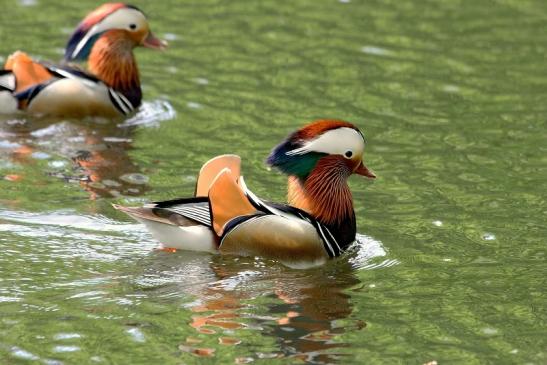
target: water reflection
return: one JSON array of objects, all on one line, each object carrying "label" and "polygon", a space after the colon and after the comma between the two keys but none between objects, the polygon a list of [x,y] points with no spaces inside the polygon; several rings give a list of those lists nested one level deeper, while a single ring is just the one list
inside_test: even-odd
[{"label": "water reflection", "polygon": [[[138,114],[129,119],[116,121],[96,119],[84,120],[63,120],[22,118],[18,119],[3,117],[0,121],[0,156],[5,156],[3,164],[22,165],[28,166],[39,160],[49,160],[49,174],[70,182],[80,183],[89,194],[91,200],[99,196],[140,195],[148,190],[148,177],[144,175],[131,159],[129,152],[132,148],[133,138],[136,128],[143,125],[149,126],[156,125],[159,121],[174,118],[174,112],[171,106],[163,101],[144,103]],[[5,174],[4,179],[15,181],[21,180],[25,172]]]},{"label": "water reflection", "polygon": [[[386,255],[379,241],[369,240],[359,245],[350,255],[317,268],[306,270],[294,270],[277,263],[259,259],[216,256],[187,252],[155,252],[148,257],[143,274],[138,277],[137,282],[139,286],[150,290],[149,296],[171,300],[175,297],[195,298],[184,306],[193,313],[189,324],[195,332],[179,345],[179,350],[200,357],[214,357],[216,351],[221,351],[217,345],[231,346],[244,345],[241,349],[234,351],[236,363],[246,363],[257,359],[278,358],[296,358],[306,362],[319,364],[337,362],[347,354],[347,344],[340,337],[347,331],[357,331],[366,329],[366,318],[349,319],[354,307],[347,290],[362,284],[356,272],[373,258]],[[265,352],[263,335],[273,340],[274,346]],[[249,330],[258,332],[256,337],[244,334]],[[181,323],[181,331],[186,331],[185,325]],[[204,335],[210,340],[203,340]]]}]

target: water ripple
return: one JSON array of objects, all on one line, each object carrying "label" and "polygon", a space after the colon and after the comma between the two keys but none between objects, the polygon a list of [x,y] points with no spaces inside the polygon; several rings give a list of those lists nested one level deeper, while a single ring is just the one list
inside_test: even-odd
[{"label": "water ripple", "polygon": [[161,121],[170,120],[176,118],[176,113],[174,108],[168,101],[162,100],[149,101],[144,101],[138,111],[137,114],[120,124],[121,127],[142,126],[157,127]]},{"label": "water ripple", "polygon": [[[132,224],[120,223],[103,216],[89,216],[74,214],[67,211],[60,212],[38,213],[4,210],[0,210],[0,219],[8,221],[36,225],[43,225],[74,228],[74,229],[105,232],[113,232],[134,233],[139,234],[147,231],[141,224]],[[0,223],[0,230],[6,230],[13,229],[17,232],[19,226],[22,231],[32,231],[32,228],[22,226],[8,225],[8,227],[1,228],[4,224]]]}]

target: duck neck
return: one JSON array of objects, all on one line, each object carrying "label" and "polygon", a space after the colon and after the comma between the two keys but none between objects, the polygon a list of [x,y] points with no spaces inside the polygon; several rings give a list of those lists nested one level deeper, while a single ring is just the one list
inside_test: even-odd
[{"label": "duck neck", "polygon": [[320,160],[310,174],[304,180],[295,176],[290,176],[288,184],[288,200],[289,204],[305,211],[313,216],[322,223],[337,230],[348,231],[349,235],[353,235],[352,240],[355,238],[355,216],[351,192],[347,183],[347,179],[351,173],[344,162],[337,159],[330,159],[327,157]]},{"label": "duck neck", "polygon": [[98,39],[92,49],[89,58],[88,65],[91,72],[109,86],[121,93],[136,107],[140,105],[142,97],[138,67],[133,52],[134,44],[119,32],[112,31],[107,33]]}]

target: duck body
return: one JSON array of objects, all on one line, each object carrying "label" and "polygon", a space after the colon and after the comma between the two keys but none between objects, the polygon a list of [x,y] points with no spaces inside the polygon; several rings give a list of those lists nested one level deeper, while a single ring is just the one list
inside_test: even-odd
[{"label": "duck body", "polygon": [[[233,189],[238,189],[237,196],[241,210],[221,227],[214,227],[214,219],[222,219],[223,211],[214,215],[210,197],[198,197],[153,203],[141,208],[116,207],[142,222],[163,246],[169,248],[246,256],[258,256],[275,258],[285,262],[289,261],[295,263],[300,261],[320,264],[330,257],[339,256],[353,242],[355,226],[349,227],[353,234],[353,238],[344,241],[336,239],[338,231],[331,232],[328,226],[321,223],[304,211],[285,204],[266,202],[255,196],[244,184],[243,176],[236,181],[230,170],[225,170],[219,177],[219,185],[231,184]],[[217,158],[230,158],[238,156],[218,156]],[[215,206],[215,211],[227,208]],[[232,216],[235,212],[229,212],[228,216]]]},{"label": "duck body", "polygon": [[114,89],[93,75],[87,72],[74,67],[55,65],[32,61],[25,53],[15,53],[10,59],[16,58],[19,65],[32,62],[32,68],[40,70],[43,76],[39,82],[26,87],[18,87],[18,73],[5,69],[0,77],[0,84],[5,86],[0,90],[4,95],[0,97],[0,110],[4,113],[15,113],[21,110],[32,115],[75,117],[97,116],[113,118],[132,114],[140,104],[140,98],[131,101],[121,92]]},{"label": "duck body", "polygon": [[[348,123],[328,120],[313,123],[307,127],[320,125],[326,128],[317,136],[308,136],[308,141],[285,141],[273,151],[268,160],[269,164],[285,172],[289,169],[296,169],[306,175],[304,179],[289,174],[289,204],[272,203],[259,198],[249,189],[240,173],[240,158],[235,155],[221,155],[207,162],[200,171],[194,197],[153,203],[140,207],[115,207],[143,223],[163,247],[244,256],[258,256],[276,259],[290,266],[303,267],[320,265],[330,258],[339,257],[355,240],[356,224],[351,197],[342,192],[347,185],[345,181],[350,174],[355,172],[374,178],[373,173],[362,165],[361,158],[364,141],[360,132]],[[339,154],[332,155],[328,152],[304,151],[306,144],[316,142],[330,142],[346,136],[350,136],[349,149],[355,150],[356,159],[348,164],[355,167],[348,169],[345,160],[338,171],[330,166],[335,175],[323,177],[339,179],[325,183],[316,194],[327,194],[330,201],[318,201],[308,183],[321,173],[321,165],[330,160],[340,158]],[[311,157],[316,158],[315,163],[310,162]],[[339,203],[337,199],[350,199]],[[315,204],[328,204],[328,206],[315,206]],[[301,137],[293,134],[292,139]],[[336,216],[330,216],[332,210]],[[299,159],[300,163],[291,159]]]},{"label": "duck body", "polygon": [[[141,103],[142,97],[138,69],[133,52],[134,47],[141,46],[150,48],[163,49],[166,44],[153,36],[143,13],[136,8],[122,3],[109,3],[103,5],[88,15],[79,25],[69,40],[63,63],[58,65],[37,61],[19,50],[9,57],[0,73],[0,113],[11,113],[19,111],[42,116],[63,116],[74,117],[97,116],[112,118],[132,114]],[[73,63],[87,61],[88,69],[84,70]]]}]

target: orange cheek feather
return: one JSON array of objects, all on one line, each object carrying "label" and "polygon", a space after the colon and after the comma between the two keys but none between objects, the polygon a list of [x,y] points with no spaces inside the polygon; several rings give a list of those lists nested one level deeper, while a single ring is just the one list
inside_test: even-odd
[{"label": "orange cheek feather", "polygon": [[143,42],[146,38],[149,32],[149,31],[148,27],[147,27],[140,30],[133,32],[127,32],[129,33],[128,37],[131,39],[138,45],[142,44]]}]

